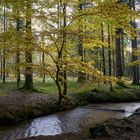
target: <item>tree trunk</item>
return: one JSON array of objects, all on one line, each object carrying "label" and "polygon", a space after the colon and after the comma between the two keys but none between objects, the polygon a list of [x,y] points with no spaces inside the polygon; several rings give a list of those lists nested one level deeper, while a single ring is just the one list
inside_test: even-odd
[{"label": "tree trunk", "polygon": [[115,54],[116,50],[115,50],[114,46],[116,42],[116,41],[113,34],[113,27],[111,26],[110,25],[111,29],[111,39],[112,51],[111,50],[112,56],[112,75],[115,76],[116,76],[116,62],[115,58],[116,58]]},{"label": "tree trunk", "polygon": [[[105,52],[103,44],[102,46],[102,68],[104,76],[106,73],[105,60]],[[104,41],[104,28],[103,30],[104,26],[103,28],[103,23],[101,23],[101,38],[103,43]]]},{"label": "tree trunk", "polygon": [[3,67],[3,63],[2,52],[1,54],[1,58],[0,59],[1,65],[1,69],[0,76],[2,80],[3,71],[2,73]]},{"label": "tree trunk", "polygon": [[[33,67],[29,66],[27,66],[25,72],[25,79],[24,88],[27,90],[33,90],[33,75],[32,72],[33,74],[32,68]],[[32,63],[32,54],[31,53],[27,53],[26,51],[26,59],[27,65],[29,65],[29,63]]]},{"label": "tree trunk", "polygon": [[108,60],[109,72],[109,76],[111,76],[111,68],[112,70],[111,63],[111,48],[110,43],[111,45],[110,36],[110,25],[108,25]]},{"label": "tree trunk", "polygon": [[57,71],[56,72],[56,80],[55,81],[58,89],[59,99],[58,104],[60,104],[62,100],[62,96],[63,98],[62,93],[61,83],[59,79],[61,78],[59,78],[60,74],[60,68],[59,64],[56,64]]},{"label": "tree trunk", "polygon": [[[42,56],[42,61],[43,69],[44,69],[45,66],[45,53],[43,51]],[[43,71],[43,81],[45,84],[45,74],[44,70]]]},{"label": "tree trunk", "polygon": [[122,45],[121,49],[122,47],[122,52],[121,50],[122,54],[122,74],[124,77],[125,73],[125,62],[124,58],[125,60],[124,56],[125,58],[124,53],[124,36],[122,35],[121,41],[123,42],[121,43]]},{"label": "tree trunk", "polygon": [[[5,69],[6,71],[6,57],[5,59],[6,55],[5,49],[6,45],[6,42],[4,38],[3,51],[3,64],[2,62],[3,66],[2,65],[3,69],[2,71],[3,71],[2,77],[3,83],[4,84],[5,84],[6,74]],[[4,14],[3,12],[4,16],[4,24],[3,22],[4,26],[4,33],[7,29],[7,26],[6,23],[7,25],[6,21],[7,23],[6,19],[7,21],[6,16],[6,9],[4,6]]]},{"label": "tree trunk", "polygon": [[25,56],[27,65],[26,67],[25,74],[25,78],[24,89],[29,90],[33,90],[33,73],[32,66],[30,66],[32,63],[32,53],[30,49],[29,50],[28,45],[32,42],[30,42],[32,38],[31,27],[31,11],[29,10],[28,12],[28,8],[29,9],[33,8],[32,7],[32,6],[31,2],[27,2],[26,0],[27,4],[27,8],[26,6],[28,13],[27,11],[26,15],[27,13],[26,22],[26,28],[27,32],[26,30],[27,34],[26,32],[27,37],[26,39],[30,41],[26,43],[28,44],[26,44],[27,46],[26,51],[27,49]]},{"label": "tree trunk", "polygon": [[[17,50],[16,55],[16,61],[17,67],[16,72],[17,70],[16,74],[17,72],[16,78],[17,76],[17,87],[21,86],[20,85],[20,78],[21,80],[20,75],[20,70],[18,64],[19,66],[20,60],[20,58],[19,47],[17,43],[17,48],[16,52]],[[17,32],[19,36],[20,26],[20,20],[18,16],[17,23]],[[17,11],[18,13],[19,15],[19,11]]]},{"label": "tree trunk", "polygon": [[121,40],[122,32],[123,30],[119,28],[117,28],[116,31],[116,77],[121,78],[123,76],[122,71],[122,64],[121,51]]},{"label": "tree trunk", "polygon": [[[67,52],[66,47],[65,49],[66,45],[66,34],[64,30],[63,37],[63,43],[65,47],[64,47],[65,54],[64,55],[64,64],[65,66],[63,74],[63,89],[64,87],[63,94],[66,95],[67,93],[67,63],[65,63],[65,59],[67,56]],[[63,7],[63,16],[64,14],[63,21],[63,26],[65,30],[65,28],[67,23],[65,22],[67,22],[66,19],[66,5],[64,2]]]}]

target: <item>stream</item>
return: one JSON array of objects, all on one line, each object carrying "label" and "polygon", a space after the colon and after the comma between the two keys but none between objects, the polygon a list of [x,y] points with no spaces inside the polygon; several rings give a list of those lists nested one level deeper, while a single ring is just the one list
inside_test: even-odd
[{"label": "stream", "polygon": [[63,112],[56,113],[52,115],[37,118],[30,121],[27,121],[23,123],[19,123],[18,125],[10,126],[5,126],[7,127],[0,126],[0,140],[15,140],[17,139],[29,137],[42,135],[46,136],[49,135],[53,135],[71,132],[74,133],[81,133],[84,131],[89,129],[89,127],[93,127],[94,126],[98,123],[100,123],[110,118],[120,118],[127,117],[131,115],[135,112],[136,109],[140,108],[140,103],[136,102],[137,103],[108,103],[96,104],[92,104],[85,106],[81,106],[71,110]]}]

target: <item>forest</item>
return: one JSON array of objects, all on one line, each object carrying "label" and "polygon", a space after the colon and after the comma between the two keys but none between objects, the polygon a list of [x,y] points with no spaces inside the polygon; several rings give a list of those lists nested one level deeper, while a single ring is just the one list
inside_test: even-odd
[{"label": "forest", "polygon": [[[15,0],[0,0],[0,91],[0,140],[17,140],[29,137],[36,136],[40,140],[62,139],[88,140],[87,131],[90,132],[90,139],[104,140],[107,137],[118,139],[118,133],[120,133],[120,139],[130,139],[138,140],[140,136],[138,132],[140,132],[140,128],[137,126],[134,132],[134,126],[140,123],[140,119],[134,114],[139,114],[140,110],[140,50],[140,0]],[[105,122],[94,128],[95,124],[92,122],[81,128],[81,132],[87,133],[84,136],[80,133],[67,133],[63,135],[63,131],[60,133],[55,133],[55,130],[50,130],[52,133],[48,134],[49,130],[45,129],[43,133],[22,135],[15,131],[15,124],[22,124],[22,122],[44,116],[49,116],[53,114],[63,119],[64,115],[58,113],[67,111],[73,109],[78,109],[79,105],[81,110],[86,107],[88,108],[85,112],[90,108],[94,109],[91,116],[89,114],[87,118],[93,117],[99,113],[94,110],[99,110],[103,113],[107,112],[107,116],[97,123]],[[130,108],[132,117],[128,115],[122,117],[114,116],[118,118],[128,117],[127,121],[122,119],[120,120],[103,121],[113,117],[112,111],[119,113],[123,112],[128,113],[124,108]],[[130,134],[126,131],[127,128],[133,130]],[[17,126],[16,128],[22,131],[21,126]],[[83,117],[77,111],[78,117]],[[53,132],[56,136],[50,136]],[[36,140],[34,137],[30,140]],[[115,131],[119,126],[119,130]]]}]

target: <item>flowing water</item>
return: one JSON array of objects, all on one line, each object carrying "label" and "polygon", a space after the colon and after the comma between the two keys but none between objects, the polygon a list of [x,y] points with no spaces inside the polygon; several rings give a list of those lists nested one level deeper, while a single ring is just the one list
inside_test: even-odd
[{"label": "flowing water", "polygon": [[44,117],[37,118],[31,121],[25,122],[14,126],[4,127],[0,127],[0,140],[13,140],[34,136],[45,135],[45,136],[49,135],[53,135],[71,132],[75,133],[79,132],[79,133],[86,129],[88,130],[89,127],[93,127],[94,126],[98,123],[100,123],[110,118],[120,118],[127,117],[133,114],[137,108],[140,108],[140,103],[107,103],[105,104],[93,104],[86,106],[81,106],[69,111],[62,112],[51,115]]}]

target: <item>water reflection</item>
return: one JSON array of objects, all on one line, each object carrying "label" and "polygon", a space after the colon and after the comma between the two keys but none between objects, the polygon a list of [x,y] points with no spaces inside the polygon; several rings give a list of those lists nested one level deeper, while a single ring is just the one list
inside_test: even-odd
[{"label": "water reflection", "polygon": [[42,135],[53,135],[60,134],[62,133],[61,126],[61,122],[57,116],[58,115],[51,115],[51,117],[44,117],[33,120],[29,128],[26,130],[25,137],[32,136],[37,136],[41,134]]},{"label": "water reflection", "polygon": [[[82,132],[82,130],[91,127],[95,126],[96,124],[102,122],[107,119],[110,118],[118,118],[127,117],[133,113],[136,109],[140,107],[140,103],[123,103],[113,104],[109,103],[111,104],[102,104],[90,105],[82,107],[77,107],[77,108],[70,111],[69,111],[58,113],[44,117],[42,117],[35,119],[31,122],[29,122],[23,123],[17,126],[6,128],[0,127],[0,140],[16,140],[16,139],[28,137],[42,135],[53,135],[70,132]],[[125,110],[123,111],[112,111],[114,110]],[[102,110],[105,109],[107,110]]]}]

